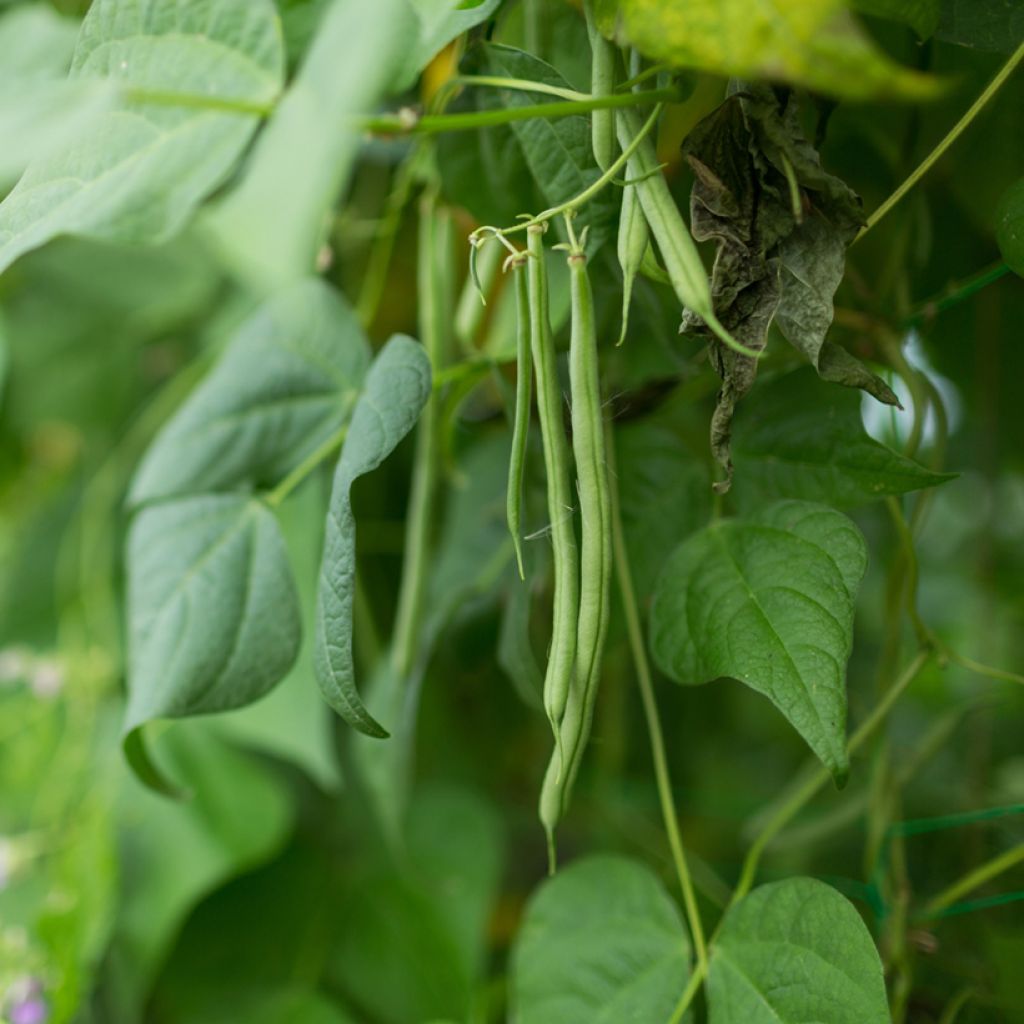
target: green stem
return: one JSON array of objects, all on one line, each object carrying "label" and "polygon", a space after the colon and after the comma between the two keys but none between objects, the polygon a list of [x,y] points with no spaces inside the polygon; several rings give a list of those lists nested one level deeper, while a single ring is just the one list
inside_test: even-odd
[{"label": "green stem", "polygon": [[691,985],[697,984],[707,971],[707,951],[705,937],[678,823],[664,741],[644,639],[643,632],[622,525],[617,476],[615,466],[614,439],[609,425],[606,431],[606,453],[609,465],[613,554],[628,636],[648,729],[660,806],[682,895],[697,958],[696,983],[691,977]]},{"label": "green stem", "polygon": [[326,459],[341,447],[347,434],[348,425],[347,423],[336,431],[297,465],[265,498],[265,503],[272,508],[276,508]]},{"label": "green stem", "polygon": [[589,186],[570,200],[541,212],[535,216],[509,228],[496,229],[486,226],[478,229],[473,233],[478,237],[487,232],[503,236],[543,224],[557,216],[569,214],[589,202],[594,196],[615,179],[618,174],[655,126],[662,109],[662,104],[658,103],[655,107],[637,134],[616,160]]},{"label": "green stem", "polygon": [[696,995],[707,974],[707,966],[706,961],[704,964],[698,963],[695,967],[685,988],[669,1020],[669,1024],[680,1024],[686,1012]]},{"label": "green stem", "polygon": [[887,213],[901,201],[904,197],[944,154],[1000,89],[1024,58],[1024,42],[1022,42],[989,84],[947,134],[924,160],[886,200],[871,214],[855,240],[859,240],[881,220]]},{"label": "green stem", "polygon": [[1004,262],[1000,261],[961,281],[953,283],[940,293],[916,306],[900,324],[905,328],[914,326],[932,318],[964,301],[986,287],[1010,273],[1010,267]]},{"label": "green stem", "polygon": [[668,88],[637,94],[620,94],[575,101],[567,101],[449,114],[429,114],[421,116],[406,114],[390,114],[360,119],[359,126],[365,131],[381,134],[431,134],[448,131],[471,130],[536,118],[554,119],[583,114],[593,110],[632,107],[673,100],[678,97],[677,89]]},{"label": "green stem", "polygon": [[974,869],[929,901],[921,915],[924,919],[936,917],[962,897],[983,885],[994,878],[1024,861],[1024,842],[999,855]]},{"label": "green stem", "polygon": [[480,75],[465,75],[452,78],[452,84],[500,88],[507,90],[529,92],[550,95],[574,102],[580,102],[592,99],[591,94],[556,86],[533,80]]},{"label": "green stem", "polygon": [[[815,773],[786,800],[766,823],[753,842],[745,858],[740,878],[733,895],[732,904],[739,902],[752,888],[761,857],[772,840],[782,829],[828,782],[830,775],[824,768],[818,768]],[[932,656],[931,649],[922,649],[886,693],[865,720],[852,735],[846,747],[850,757],[870,737],[891,711],[899,698],[914,680]]]}]

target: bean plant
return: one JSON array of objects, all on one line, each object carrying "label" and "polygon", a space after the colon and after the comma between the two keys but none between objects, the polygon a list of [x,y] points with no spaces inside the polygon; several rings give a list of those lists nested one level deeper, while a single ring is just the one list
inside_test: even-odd
[{"label": "bean plant", "polygon": [[1024,1021],[1024,767],[1020,745],[1024,659],[1024,419],[1020,407],[1024,287],[1024,4],[1005,0],[3,0],[0,27],[0,1015],[9,1024],[497,1024],[880,1024]]}]

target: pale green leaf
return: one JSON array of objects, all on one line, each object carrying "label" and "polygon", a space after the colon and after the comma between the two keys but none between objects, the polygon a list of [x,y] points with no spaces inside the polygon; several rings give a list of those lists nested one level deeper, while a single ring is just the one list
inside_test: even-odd
[{"label": "pale green leaf", "polygon": [[428,0],[409,0],[419,22],[419,37],[409,62],[407,73],[401,83],[402,87],[412,86],[416,76],[444,47],[458,36],[486,20],[496,11],[502,0]]},{"label": "pale green leaf", "polygon": [[825,883],[809,878],[795,878],[759,887],[728,911],[712,952],[708,982],[709,1024],[805,1024],[811,1020],[820,1024],[887,1024],[890,1020],[882,966],[872,938],[856,909],[843,896]]},{"label": "pale green leaf", "polygon": [[824,387],[809,369],[797,371],[757,391],[748,408],[738,417],[732,445],[736,471],[734,482],[736,499],[741,510],[758,508],[766,499],[791,498],[822,502],[839,508],[854,507],[887,496],[939,485],[954,478],[955,474],[937,473],[875,441],[864,430],[860,413],[861,397],[850,390]]},{"label": "pale green leaf", "polygon": [[319,279],[306,279],[276,294],[239,328],[216,367],[166,425],[148,451],[133,481],[130,498],[134,504],[176,494],[218,491],[245,485],[273,485],[339,430],[351,410],[370,360],[369,346],[353,312],[338,293]]},{"label": "pale green leaf", "polygon": [[170,5],[159,0],[95,0],[83,22],[71,69],[71,79],[115,82],[122,97],[114,108],[95,121],[88,136],[73,146],[33,163],[0,207],[0,271],[24,253],[63,233],[80,234],[110,240],[151,243],[167,239],[182,227],[200,201],[225,179],[253,134],[261,113],[273,104],[282,83],[283,57],[279,26],[271,0],[184,0]]},{"label": "pale green leaf", "polygon": [[327,521],[318,600],[315,663],[316,673],[325,699],[353,726],[369,735],[386,736],[385,730],[366,710],[355,687],[352,651],[352,613],[355,570],[355,523],[349,491],[357,478],[377,468],[413,427],[431,391],[431,365],[421,346],[406,336],[395,336],[388,342],[369,369],[363,390],[356,405],[334,477]]},{"label": "pale green leaf", "polygon": [[853,0],[852,7],[858,12],[901,23],[911,27],[921,40],[929,39],[938,27],[940,11],[940,0]]},{"label": "pale green leaf", "polygon": [[512,953],[510,997],[514,1024],[619,1024],[625,1021],[667,1021],[685,986],[690,967],[690,945],[679,911],[658,879],[644,864],[618,856],[594,856],[571,864],[543,883],[529,904]]},{"label": "pale green leaf", "polygon": [[859,531],[850,519],[823,505],[783,500],[748,518],[717,521],[683,543],[671,554],[656,584],[650,623],[652,652],[659,666],[678,683],[700,684],[724,677],[736,678],[769,698],[786,717],[841,785],[848,772],[845,732],[847,702],[844,671],[851,651],[855,595],[866,566],[866,546]]},{"label": "pale green leaf", "polygon": [[241,707],[261,697],[287,673],[296,658],[300,640],[300,613],[286,550],[273,515],[261,502],[238,495],[205,495],[147,507],[135,518],[128,540],[128,594],[130,655],[129,694],[124,731],[132,731],[150,719],[183,717]]},{"label": "pale green leaf", "polygon": [[846,10],[843,0],[618,0],[625,37],[647,57],[731,77],[781,80],[839,97],[860,100],[889,96],[919,100],[936,94],[938,87],[934,80],[896,64],[874,46]]},{"label": "pale green leaf", "polygon": [[312,273],[330,225],[330,210],[343,191],[362,140],[356,116],[371,113],[383,97],[394,88],[416,39],[416,17],[406,0],[334,0],[323,15],[309,52],[258,142],[243,182],[210,215],[208,226],[227,261],[239,273],[260,287],[271,287]]}]

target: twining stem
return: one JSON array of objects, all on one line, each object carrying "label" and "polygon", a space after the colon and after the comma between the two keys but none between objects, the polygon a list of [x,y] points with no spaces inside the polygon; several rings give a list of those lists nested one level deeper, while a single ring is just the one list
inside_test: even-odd
[{"label": "twining stem", "polygon": [[1000,261],[961,281],[955,282],[938,294],[916,306],[904,319],[901,325],[905,328],[914,326],[930,319],[942,312],[959,304],[1010,272],[1010,267],[1004,262]]},{"label": "twining stem", "polygon": [[[407,514],[404,555],[392,644],[392,663],[400,679],[408,677],[415,663],[429,566],[428,559],[436,492],[439,480],[441,428],[441,396],[434,390],[426,403],[417,427],[413,474]],[[417,291],[421,340],[434,369],[443,367],[450,349],[448,341],[452,316],[451,285],[452,228],[450,216],[439,209],[436,194],[428,193],[423,197],[420,218]]]},{"label": "twining stem", "polygon": [[586,101],[592,98],[591,94],[565,88],[534,80],[481,75],[463,75],[452,78],[451,84],[488,87],[550,95],[574,102]]},{"label": "twining stem", "polygon": [[696,995],[706,976],[708,967],[706,962],[697,964],[691,974],[688,982],[667,1024],[680,1024],[686,1012]]},{"label": "twining stem", "polygon": [[672,87],[636,94],[617,94],[601,97],[589,97],[585,99],[448,114],[428,114],[421,116],[403,113],[388,114],[359,119],[358,124],[365,131],[381,134],[431,134],[448,131],[470,130],[536,118],[557,119],[585,113],[594,110],[640,106],[678,99],[678,91]]},{"label": "twining stem", "polygon": [[855,240],[859,240],[881,220],[917,183],[944,154],[1000,89],[1024,58],[1024,42],[1022,42],[985,89],[946,135],[921,163],[888,198],[871,214]]},{"label": "twining stem", "polygon": [[606,431],[606,452],[609,466],[613,555],[628,636],[648,729],[661,811],[683,899],[697,960],[695,975],[690,979],[703,977],[707,970],[707,953],[705,937],[678,823],[664,741],[653,685],[622,524],[612,431],[609,425]]},{"label": "twining stem", "polygon": [[326,459],[341,447],[347,434],[348,424],[346,423],[331,435],[296,466],[265,498],[265,503],[272,508],[276,508]]},{"label": "twining stem", "polygon": [[[751,890],[761,857],[772,840],[782,829],[827,783],[831,776],[825,768],[818,768],[815,773],[786,800],[765,824],[753,842],[745,858],[740,878],[732,897],[732,905],[738,902]],[[847,751],[850,756],[863,745],[885,719],[903,693],[915,679],[933,655],[931,649],[921,649],[901,675],[888,690],[869,715],[853,734],[847,744]]]},{"label": "twining stem", "polygon": [[1024,842],[1006,851],[974,869],[930,900],[920,916],[925,919],[938,916],[960,898],[1001,874],[1024,861]]}]

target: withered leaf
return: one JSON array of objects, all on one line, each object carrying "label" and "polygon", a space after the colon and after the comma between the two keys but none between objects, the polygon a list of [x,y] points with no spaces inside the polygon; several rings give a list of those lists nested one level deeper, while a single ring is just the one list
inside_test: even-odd
[{"label": "withered leaf", "polygon": [[[825,338],[833,318],[833,297],[844,272],[846,250],[863,222],[860,199],[844,182],[823,170],[819,156],[802,131],[797,100],[791,92],[759,84],[735,83],[731,96],[695,127],[684,143],[683,152],[695,175],[691,196],[691,230],[697,240],[714,240],[718,246],[712,274],[712,294],[717,316],[734,337],[751,350],[763,351],[773,320],[787,340],[814,365],[823,380],[864,389],[886,404],[899,404],[888,386],[854,357]],[[726,491],[731,481],[730,439],[734,406],[753,387],[757,361],[724,346],[695,314],[685,311],[680,331],[706,339],[712,364],[723,381],[711,426],[711,451],[727,475],[715,488]]]}]

